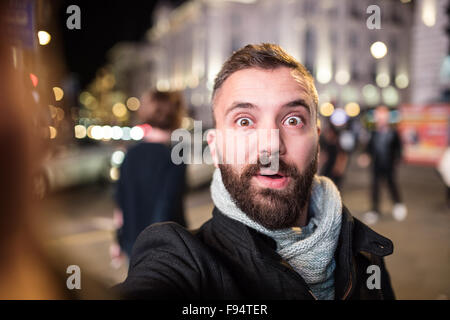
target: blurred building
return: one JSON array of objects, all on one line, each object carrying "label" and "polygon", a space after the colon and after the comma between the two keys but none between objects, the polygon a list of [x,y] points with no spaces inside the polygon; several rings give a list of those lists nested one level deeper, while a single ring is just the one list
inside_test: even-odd
[{"label": "blurred building", "polygon": [[414,25],[412,39],[412,60],[411,103],[419,104],[442,101],[450,101],[450,50],[449,34],[450,30],[449,11],[449,0],[420,0],[416,3],[417,9],[414,16]]},{"label": "blurred building", "polygon": [[[224,61],[232,52],[249,43],[271,42],[279,44],[308,68],[316,78],[321,103],[332,102],[339,108],[353,101],[364,108],[383,103],[390,106],[397,106],[400,102],[409,100],[410,56],[411,31],[414,5],[406,0],[348,0],[344,1],[318,0],[191,0],[173,10],[162,5],[155,11],[154,27],[147,33],[151,49],[152,70],[148,74],[151,85],[161,90],[184,89],[194,117],[204,121],[205,126],[211,125],[210,97],[214,79]],[[367,20],[373,13],[366,13],[369,5],[379,5],[381,16],[381,29],[369,29],[366,24]],[[380,40],[386,47],[381,46],[381,58],[375,59],[371,45]],[[382,50],[386,48],[388,53],[383,56]]]}]

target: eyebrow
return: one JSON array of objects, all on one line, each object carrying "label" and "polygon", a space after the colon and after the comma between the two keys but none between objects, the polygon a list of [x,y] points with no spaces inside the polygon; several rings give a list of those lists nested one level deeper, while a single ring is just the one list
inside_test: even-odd
[{"label": "eyebrow", "polygon": [[[225,116],[229,114],[232,111],[236,109],[258,109],[258,106],[251,103],[245,102],[233,102],[231,106],[225,113]],[[308,110],[308,111],[311,115],[311,109],[308,103],[303,99],[299,98],[284,104],[282,107],[296,107],[301,106]]]},{"label": "eyebrow", "polygon": [[259,108],[255,105],[251,103],[243,102],[234,102],[228,110],[226,111],[225,116],[229,114],[232,111],[236,109],[257,109]]},{"label": "eyebrow", "polygon": [[308,103],[303,99],[297,99],[283,105],[283,107],[294,107],[301,106],[305,108],[310,112],[311,112],[311,109]]}]

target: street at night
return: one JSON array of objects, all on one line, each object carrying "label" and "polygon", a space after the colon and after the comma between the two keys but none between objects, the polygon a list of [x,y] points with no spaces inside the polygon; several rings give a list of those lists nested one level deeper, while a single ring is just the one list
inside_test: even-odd
[{"label": "street at night", "polygon": [[[168,319],[234,316],[279,319],[282,312],[297,312],[298,301],[384,300],[385,304],[371,308],[380,313],[393,300],[450,300],[450,0],[95,0],[13,0],[0,2],[0,71],[0,300],[135,300],[147,300]],[[335,303],[353,315],[354,304]]]},{"label": "street at night", "polygon": [[[445,189],[434,169],[408,165],[402,165],[399,172],[399,180],[409,211],[407,219],[401,222],[395,221],[390,214],[392,206],[388,195],[383,193],[383,217],[378,224],[374,226],[374,230],[392,239],[395,245],[395,254],[387,258],[387,262],[398,299],[449,299],[450,278],[448,267],[450,252],[446,242],[440,239],[450,239],[450,228],[449,211],[445,203]],[[82,266],[110,285],[114,285],[125,279],[128,265],[123,265],[117,269],[112,266],[108,249],[114,238],[112,223],[112,215],[114,204],[112,197],[112,186],[100,186],[96,185],[67,191],[57,195],[45,204],[46,211],[51,217],[60,220],[55,224],[54,237],[52,244],[74,254],[73,263]],[[353,162],[348,170],[342,193],[348,207],[358,219],[368,208],[369,193],[368,189],[369,179],[367,169],[360,168]],[[187,217],[191,229],[197,228],[210,218],[213,206],[211,201],[209,187],[188,192],[186,199]],[[417,250],[421,252],[420,256],[416,255]]]}]

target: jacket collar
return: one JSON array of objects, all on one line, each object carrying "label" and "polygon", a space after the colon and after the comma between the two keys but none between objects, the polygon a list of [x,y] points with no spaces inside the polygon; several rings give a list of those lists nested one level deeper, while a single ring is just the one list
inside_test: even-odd
[{"label": "jacket collar", "polygon": [[346,299],[352,294],[356,281],[355,256],[360,253],[364,253],[373,254],[382,257],[393,253],[393,245],[390,240],[380,235],[351,215],[348,209],[344,205],[341,229],[338,244],[335,254],[336,267],[335,276],[335,286],[336,298],[341,299]]},{"label": "jacket collar", "polygon": [[[351,215],[347,208],[343,206],[342,215],[341,230],[335,254],[336,267],[335,276],[335,285],[336,299],[347,299],[352,293],[356,281],[355,264],[354,257],[361,252],[372,254],[382,257],[393,253],[393,245],[390,240],[380,235]],[[276,252],[276,242],[271,238],[239,222],[228,217],[222,213],[215,207],[213,211],[213,223],[217,224],[218,230],[222,230],[225,235],[238,245],[247,249],[258,256],[274,260],[278,263],[286,264],[281,257]]]}]

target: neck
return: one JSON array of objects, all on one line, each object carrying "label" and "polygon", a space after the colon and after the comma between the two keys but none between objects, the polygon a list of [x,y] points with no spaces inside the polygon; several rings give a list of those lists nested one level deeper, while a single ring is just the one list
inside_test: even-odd
[{"label": "neck", "polygon": [[308,223],[308,216],[309,200],[308,200],[305,205],[302,209],[293,227],[303,227],[307,225]]}]

